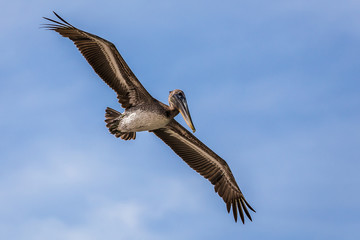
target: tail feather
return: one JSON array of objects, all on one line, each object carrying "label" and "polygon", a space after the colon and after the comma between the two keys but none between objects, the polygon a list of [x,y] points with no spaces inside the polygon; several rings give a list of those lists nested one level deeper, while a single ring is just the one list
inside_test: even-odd
[{"label": "tail feather", "polygon": [[119,112],[111,108],[107,107],[106,110],[105,118],[106,116],[105,122],[108,123],[109,123],[115,119],[121,116],[122,114]]},{"label": "tail feather", "polygon": [[136,132],[121,132],[118,128],[122,115],[121,113],[111,108],[107,107],[105,117],[106,127],[108,127],[110,133],[114,135],[118,138],[120,137],[121,139],[128,140],[135,139],[136,137]]}]

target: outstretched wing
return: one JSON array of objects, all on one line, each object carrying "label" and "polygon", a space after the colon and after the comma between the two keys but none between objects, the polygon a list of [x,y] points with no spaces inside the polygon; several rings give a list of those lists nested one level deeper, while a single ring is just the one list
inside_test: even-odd
[{"label": "outstretched wing", "polygon": [[44,17],[44,18],[52,23],[44,24],[45,29],[53,30],[73,41],[82,54],[98,75],[117,93],[119,101],[123,108],[127,108],[145,102],[152,101],[152,97],[146,90],[138,80],[119,53],[116,48],[115,45],[108,41],[97,36],[78,29],[67,22],[54,12],[55,15],[59,18],[60,22]]},{"label": "outstretched wing", "polygon": [[236,182],[234,177],[227,163],[192,134],[184,128],[176,121],[172,120],[166,127],[155,130],[153,130],[154,134],[161,139],[192,168],[208,180],[215,186],[215,190],[226,203],[228,212],[230,212],[232,206],[235,221],[237,221],[238,212],[242,221],[244,224],[244,217],[243,210],[248,218],[252,220],[247,207],[255,212],[255,210],[248,204]]}]

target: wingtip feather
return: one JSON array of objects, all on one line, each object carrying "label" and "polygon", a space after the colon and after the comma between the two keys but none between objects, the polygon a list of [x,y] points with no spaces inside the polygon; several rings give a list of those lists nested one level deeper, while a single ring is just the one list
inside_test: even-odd
[{"label": "wingtip feather", "polygon": [[241,202],[240,204],[240,199],[237,199],[236,202],[238,210],[241,220],[244,225],[245,222],[244,215],[242,209]]},{"label": "wingtip feather", "polygon": [[74,27],[72,25],[65,20],[59,15],[54,11],[53,10],[54,15],[60,19],[62,21],[68,25]]},{"label": "wingtip feather", "polygon": [[236,223],[237,221],[237,207],[235,199],[232,203],[233,211],[233,215]]},{"label": "wingtip feather", "polygon": [[226,205],[228,213],[230,213],[231,207],[231,203],[229,202],[227,202]]},{"label": "wingtip feather", "polygon": [[241,204],[246,215],[251,222],[252,220],[251,216],[247,209],[245,204],[244,204],[242,200],[240,200],[241,202]]},{"label": "wingtip feather", "polygon": [[253,212],[257,213],[256,212],[246,200],[247,199],[243,198],[244,201],[247,206],[248,208],[249,206],[249,210],[250,208]]}]

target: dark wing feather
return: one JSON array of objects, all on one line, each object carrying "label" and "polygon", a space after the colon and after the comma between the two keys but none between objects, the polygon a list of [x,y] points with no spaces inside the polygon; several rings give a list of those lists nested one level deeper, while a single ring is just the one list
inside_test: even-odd
[{"label": "dark wing feather", "polygon": [[234,177],[227,163],[177,122],[173,120],[164,128],[158,129],[153,131],[155,135],[156,135],[161,139],[192,168],[211,182],[215,186],[215,190],[223,199],[226,204],[228,213],[232,206],[235,221],[237,222],[238,212],[242,221],[244,224],[244,217],[243,210],[248,218],[252,220],[247,207],[255,212],[255,210],[248,204],[236,182]]},{"label": "dark wing feather", "polygon": [[124,109],[126,108],[146,102],[152,101],[152,97],[146,90],[138,80],[119,53],[114,45],[110,42],[95,35],[86,32],[76,28],[67,22],[54,12],[55,15],[59,18],[61,22],[46,18],[45,19],[53,23],[43,25],[46,29],[53,30],[73,41],[82,54],[98,75],[117,93],[119,101]]}]

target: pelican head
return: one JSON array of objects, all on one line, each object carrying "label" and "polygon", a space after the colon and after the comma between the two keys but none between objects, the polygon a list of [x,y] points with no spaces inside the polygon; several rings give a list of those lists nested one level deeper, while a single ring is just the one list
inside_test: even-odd
[{"label": "pelican head", "polygon": [[177,90],[170,91],[169,97],[168,99],[170,107],[179,111],[182,115],[187,124],[192,130],[194,133],[196,130],[193,124],[189,110],[186,98],[184,93],[182,90],[176,89]]}]

